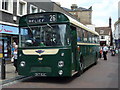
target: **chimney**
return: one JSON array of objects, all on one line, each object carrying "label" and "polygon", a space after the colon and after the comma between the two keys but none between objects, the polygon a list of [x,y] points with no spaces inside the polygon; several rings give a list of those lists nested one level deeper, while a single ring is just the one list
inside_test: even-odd
[{"label": "chimney", "polygon": [[78,8],[77,4],[72,4],[71,9],[72,10],[76,10]]},{"label": "chimney", "polygon": [[92,6],[88,9],[92,10]]},{"label": "chimney", "polygon": [[110,35],[110,46],[113,46],[113,38],[112,33],[112,29],[111,24],[112,26],[112,21],[111,23],[112,20],[110,16],[109,21],[109,27],[110,29],[111,27]]},{"label": "chimney", "polygon": [[109,21],[109,26],[111,29],[111,22],[112,20],[110,16]]}]

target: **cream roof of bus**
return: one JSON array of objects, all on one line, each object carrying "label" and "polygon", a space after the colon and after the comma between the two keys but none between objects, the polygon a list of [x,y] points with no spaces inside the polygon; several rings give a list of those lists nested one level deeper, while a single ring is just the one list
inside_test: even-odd
[{"label": "cream roof of bus", "polygon": [[70,23],[74,24],[75,25],[84,29],[87,31],[88,31],[97,35],[100,35],[95,31],[93,31],[86,26],[76,20],[65,14],[70,21]]}]

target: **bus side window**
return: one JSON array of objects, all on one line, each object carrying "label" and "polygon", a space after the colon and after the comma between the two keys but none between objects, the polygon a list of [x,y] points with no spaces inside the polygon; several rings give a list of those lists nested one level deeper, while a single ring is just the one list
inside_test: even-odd
[{"label": "bus side window", "polygon": [[89,41],[91,44],[92,38],[91,36],[92,36],[90,32],[89,33]]},{"label": "bus side window", "polygon": [[80,40],[80,36],[79,35],[80,31],[79,33],[79,28],[77,28],[77,42],[81,41]]},{"label": "bus side window", "polygon": [[77,28],[77,41],[80,42],[82,41],[82,29],[81,28]]},{"label": "bus side window", "polygon": [[92,33],[92,43],[94,43],[94,35]]},{"label": "bus side window", "polygon": [[95,35],[95,43],[97,43],[97,35]]},{"label": "bus side window", "polygon": [[88,32],[86,30],[84,33],[84,41],[87,42],[88,40]]},{"label": "bus side window", "polygon": [[85,34],[84,36],[84,30],[82,28],[82,33],[83,41],[84,43],[84,38]]},{"label": "bus side window", "polygon": [[98,35],[97,38],[97,43],[100,43],[100,40]]}]

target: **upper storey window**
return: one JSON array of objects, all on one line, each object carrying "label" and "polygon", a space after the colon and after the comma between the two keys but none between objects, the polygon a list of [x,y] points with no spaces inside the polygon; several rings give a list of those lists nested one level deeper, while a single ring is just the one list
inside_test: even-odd
[{"label": "upper storey window", "polygon": [[21,16],[27,14],[27,2],[22,0],[17,0],[17,15]]},{"label": "upper storey window", "polygon": [[0,0],[0,10],[5,12],[10,13],[12,14],[13,12],[13,0]]}]

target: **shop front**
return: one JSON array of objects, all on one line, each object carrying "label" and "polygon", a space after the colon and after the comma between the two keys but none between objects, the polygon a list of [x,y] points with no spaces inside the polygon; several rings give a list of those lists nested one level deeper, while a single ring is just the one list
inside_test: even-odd
[{"label": "shop front", "polygon": [[16,42],[17,45],[18,43],[18,38],[19,32],[18,27],[11,26],[5,25],[0,24],[0,58],[4,57],[3,56],[8,59],[5,60],[9,60],[10,59],[12,55],[11,56],[12,50],[12,43],[15,42]]}]

